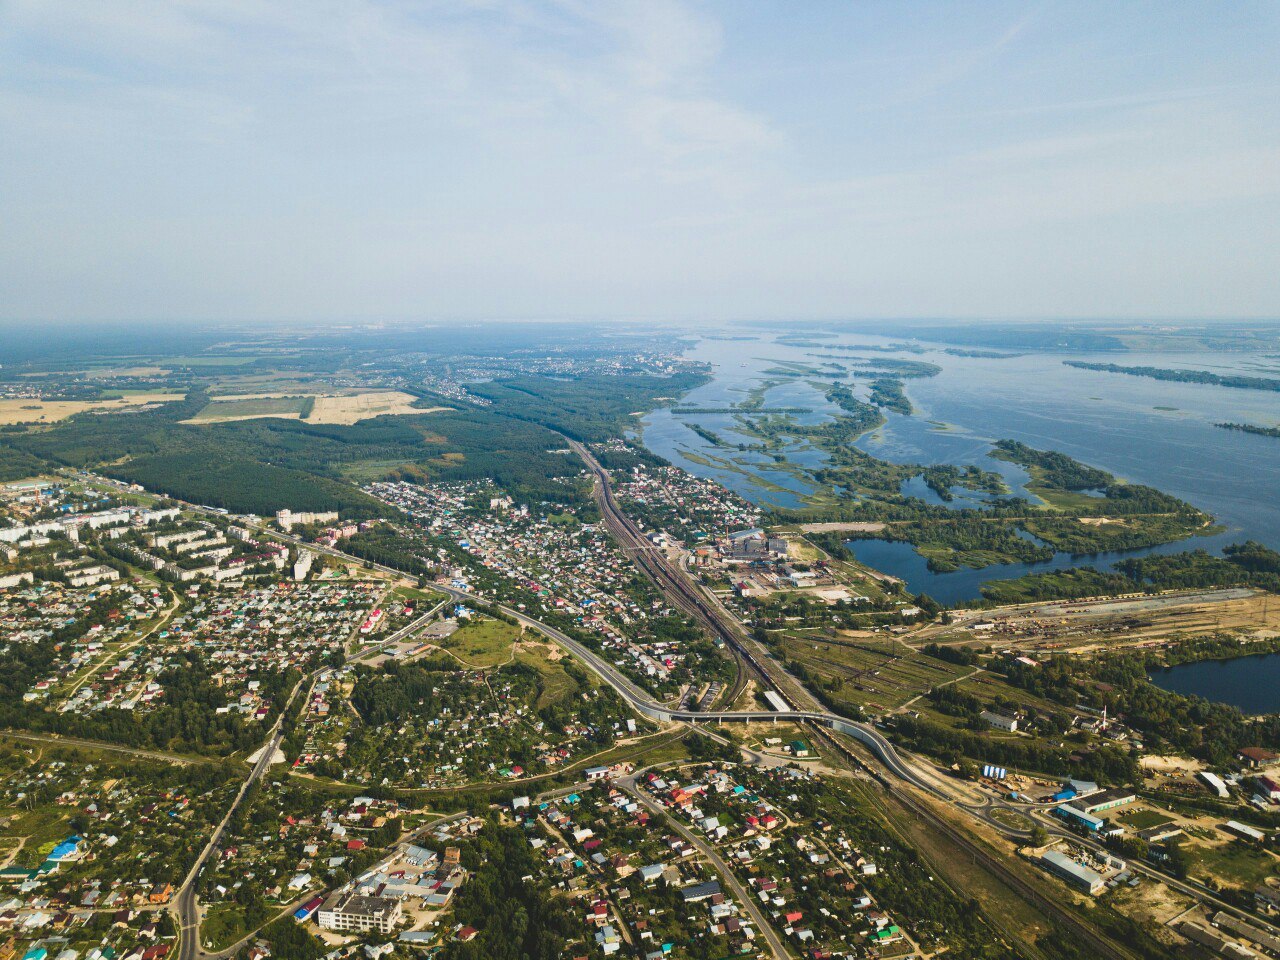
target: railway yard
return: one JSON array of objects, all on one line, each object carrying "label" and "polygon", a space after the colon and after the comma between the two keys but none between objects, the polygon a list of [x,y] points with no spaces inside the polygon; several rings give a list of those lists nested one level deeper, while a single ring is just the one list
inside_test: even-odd
[{"label": "railway yard", "polygon": [[1174,591],[1156,595],[1064,601],[956,611],[952,623],[929,626],[913,635],[913,642],[977,640],[992,644],[1014,644],[1036,650],[1088,653],[1119,647],[1156,647],[1185,638],[1228,632],[1248,638],[1267,639],[1280,635],[1280,600],[1267,592],[1245,588]]}]

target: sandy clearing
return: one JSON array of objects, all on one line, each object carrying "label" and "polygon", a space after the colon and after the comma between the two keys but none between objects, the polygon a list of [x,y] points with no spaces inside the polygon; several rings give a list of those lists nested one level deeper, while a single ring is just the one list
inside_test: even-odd
[{"label": "sandy clearing", "polygon": [[1170,755],[1147,755],[1140,758],[1139,762],[1142,769],[1161,773],[1174,774],[1193,774],[1202,768],[1201,764],[1189,759]]},{"label": "sandy clearing", "polygon": [[0,400],[0,424],[29,423],[41,422],[50,423],[63,420],[75,414],[87,411],[122,411],[152,403],[183,400],[184,394],[156,392],[135,394],[121,399],[98,401],[43,401],[24,398]]},{"label": "sandy clearing", "polygon": [[806,533],[839,532],[861,532],[874,533],[884,531],[886,524],[882,522],[818,522],[799,525],[799,529]]},{"label": "sandy clearing", "polygon": [[206,418],[200,417],[179,421],[184,424],[200,425],[235,422],[266,418],[296,420],[300,420],[300,414],[296,412],[282,412],[280,413],[267,413],[226,416],[214,416]]}]

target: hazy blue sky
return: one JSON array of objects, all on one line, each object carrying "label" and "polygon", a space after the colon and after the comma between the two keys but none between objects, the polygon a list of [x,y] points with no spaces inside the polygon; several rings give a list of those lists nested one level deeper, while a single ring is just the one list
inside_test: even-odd
[{"label": "hazy blue sky", "polygon": [[1280,3],[984,3],[535,0],[448,2],[186,0],[0,0],[0,318],[233,318],[1093,316],[1126,317],[1280,316]]}]

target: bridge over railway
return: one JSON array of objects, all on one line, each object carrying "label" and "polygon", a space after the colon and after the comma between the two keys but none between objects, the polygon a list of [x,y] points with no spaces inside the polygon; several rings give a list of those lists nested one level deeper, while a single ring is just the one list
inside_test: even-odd
[{"label": "bridge over railway", "polygon": [[[999,808],[1015,809],[1004,803],[969,804],[949,794],[904,758],[874,726],[825,710],[808,691],[747,634],[740,621],[649,542],[614,501],[609,476],[583,446],[568,441],[596,478],[597,498],[610,531],[669,600],[725,642],[742,669],[727,702],[732,703],[745,686],[748,675],[758,677],[762,690],[770,692],[790,709],[689,711],[657,702],[608,660],[557,628],[510,607],[494,604],[506,615],[571,652],[641,714],[653,719],[702,725],[779,721],[793,721],[813,725],[815,732],[850,760],[872,773],[897,800],[918,819],[946,836],[990,873],[1091,946],[1094,956],[1131,960],[1135,954],[1027,880],[910,790],[897,789],[903,782],[1017,840],[1027,832],[1011,829],[991,815]],[[1199,901],[1274,930],[1269,924],[1220,899],[1216,893],[1193,881],[1180,881],[1148,865],[1134,863],[1131,868]],[[184,886],[177,910],[184,934],[179,960],[196,960],[199,950],[195,935],[200,920],[193,882],[200,871],[196,868]],[[299,539],[289,534],[270,531],[272,537],[398,577],[403,571]],[[843,742],[824,733],[829,730],[855,739],[884,766],[884,773],[869,766]],[[431,588],[463,602],[475,602],[474,593],[435,583]],[[1048,833],[1088,846],[1098,846],[1090,840],[1066,833],[1050,823]],[[262,773],[256,766],[250,780]]]}]

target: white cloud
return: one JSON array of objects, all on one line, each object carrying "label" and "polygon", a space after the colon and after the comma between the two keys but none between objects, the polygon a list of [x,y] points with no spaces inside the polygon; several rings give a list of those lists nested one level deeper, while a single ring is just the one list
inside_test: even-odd
[{"label": "white cloud", "polygon": [[[1085,29],[1080,16],[1046,6],[1015,20],[1003,9],[926,25],[892,7],[792,10],[700,0],[176,0],[166,3],[12,0],[0,9],[0,276],[0,315],[316,315],[689,312],[819,314],[964,312],[968,300],[1030,310],[1041,279],[1045,314],[1106,302],[1190,305],[1222,295],[1217,285],[1189,292],[1199,270],[1238,277],[1229,301],[1241,312],[1280,311],[1280,291],[1264,279],[1280,248],[1280,228],[1261,214],[1280,198],[1280,138],[1275,71],[1253,77],[1234,61],[1162,56],[1165,24],[1137,30],[1133,57]],[[1130,262],[1128,281],[1116,275],[1117,246],[1151,250]]]}]

